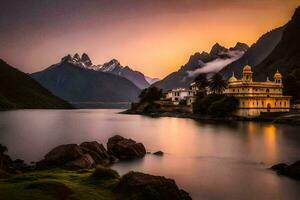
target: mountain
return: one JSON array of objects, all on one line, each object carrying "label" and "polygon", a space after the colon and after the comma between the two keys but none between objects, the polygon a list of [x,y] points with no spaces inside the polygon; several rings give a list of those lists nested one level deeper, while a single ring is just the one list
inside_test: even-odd
[{"label": "mountain", "polygon": [[16,69],[9,65],[4,61],[0,59],[0,109],[69,109],[73,107],[67,102],[55,96],[36,81],[28,75]]},{"label": "mountain", "polygon": [[114,59],[110,60],[110,61],[105,63],[102,65],[94,65],[89,57],[86,53],[83,53],[81,58],[77,52],[74,56],[69,58],[69,62],[74,64],[83,68],[90,69],[97,71],[101,71],[107,73],[114,74],[125,78],[129,80],[135,84],[138,88],[143,89],[149,87],[150,85],[146,78],[144,74],[138,71],[133,70],[127,66],[122,66],[118,60]]},{"label": "mountain", "polygon": [[[284,27],[277,28],[271,31],[266,33],[259,38],[256,43],[253,44],[245,53],[241,58],[235,61],[223,68],[220,72],[226,79],[230,77],[232,75],[233,71],[237,77],[241,77],[242,75],[242,68],[247,64],[251,65],[253,68],[264,60],[272,51],[280,41],[285,27],[283,26]],[[238,45],[238,48],[236,45],[236,49],[242,48],[243,49],[242,45]]]},{"label": "mountain", "polygon": [[158,78],[153,78],[146,76],[145,77],[146,81],[151,85],[155,83],[156,82],[160,81],[160,79]]},{"label": "mountain", "polygon": [[130,81],[123,77],[112,74],[81,67],[91,65],[87,58],[84,63],[82,62],[75,62],[74,58],[69,55],[61,59],[61,62],[51,66],[43,71],[32,74],[32,77],[49,90],[56,95],[71,102],[71,103],[80,107],[90,106],[94,107],[99,103],[118,103],[123,102],[128,103],[137,100],[140,90],[139,88]]},{"label": "mountain", "polygon": [[114,59],[112,59],[112,60],[102,65],[98,65],[97,68],[92,68],[95,70],[110,73],[124,77],[131,81],[137,86],[141,89],[143,89],[149,87],[150,85],[146,78],[144,74],[138,71],[133,70],[127,66],[123,67],[118,60]]},{"label": "mountain", "polygon": [[[257,80],[263,80],[267,76],[269,76],[275,73],[277,69],[281,72],[284,77],[293,73],[300,70],[300,7],[298,7],[290,21],[287,24],[283,32],[282,37],[280,41],[271,53],[259,64],[255,67],[254,72],[257,76]],[[299,79],[296,81],[300,81]]]},{"label": "mountain", "polygon": [[213,45],[209,53],[203,51],[202,53],[197,52],[189,58],[188,62],[177,71],[170,74],[162,80],[157,82],[152,85],[156,87],[161,88],[165,91],[175,88],[184,87],[188,87],[193,81],[196,75],[200,73],[206,73],[217,72],[225,66],[240,58],[245,52],[249,47],[245,44],[241,43],[237,43],[235,46],[228,49],[224,47],[217,43]]}]

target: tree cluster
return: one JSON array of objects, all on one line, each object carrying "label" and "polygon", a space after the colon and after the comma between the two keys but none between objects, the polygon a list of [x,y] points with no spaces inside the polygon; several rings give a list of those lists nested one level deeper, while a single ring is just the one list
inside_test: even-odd
[{"label": "tree cluster", "polygon": [[161,97],[162,99],[163,94],[162,90],[157,88],[158,87],[150,87],[148,88],[147,88],[143,90],[142,91],[139,96],[140,100],[140,102],[152,102],[160,99]]}]

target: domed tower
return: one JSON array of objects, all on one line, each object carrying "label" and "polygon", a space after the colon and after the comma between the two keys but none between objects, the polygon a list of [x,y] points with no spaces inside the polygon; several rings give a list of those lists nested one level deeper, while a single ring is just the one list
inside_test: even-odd
[{"label": "domed tower", "polygon": [[278,68],[277,71],[274,76],[274,79],[275,83],[282,84],[282,77],[281,72],[280,74]]},{"label": "domed tower", "polygon": [[228,80],[229,84],[230,83],[237,81],[237,79],[234,74],[234,73],[233,71],[232,75]]},{"label": "domed tower", "polygon": [[248,82],[252,82],[253,80],[252,76],[253,72],[252,71],[251,66],[247,65],[243,68],[243,79],[241,80]]}]

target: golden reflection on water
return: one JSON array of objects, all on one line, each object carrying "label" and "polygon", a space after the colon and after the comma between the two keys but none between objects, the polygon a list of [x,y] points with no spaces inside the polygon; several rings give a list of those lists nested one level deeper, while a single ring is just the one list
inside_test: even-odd
[{"label": "golden reflection on water", "polygon": [[278,154],[277,137],[277,130],[276,126],[272,125],[270,125],[263,128],[264,142],[266,151],[265,151],[268,157],[269,161],[271,161],[272,162],[277,160]]}]

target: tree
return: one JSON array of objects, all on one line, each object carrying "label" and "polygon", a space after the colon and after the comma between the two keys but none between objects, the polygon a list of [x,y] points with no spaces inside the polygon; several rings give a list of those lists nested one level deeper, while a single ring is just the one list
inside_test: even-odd
[{"label": "tree", "polygon": [[140,95],[139,94],[140,102],[147,102],[145,101],[152,102],[158,100],[162,97],[162,90],[157,88],[158,87],[149,87],[151,88],[147,88],[143,90],[142,91]]},{"label": "tree", "polygon": [[218,73],[215,73],[211,78],[209,81],[209,87],[211,91],[215,94],[222,94],[224,90],[225,90],[227,86],[227,82],[223,79],[222,75]]},{"label": "tree", "polygon": [[230,96],[226,96],[221,99],[214,102],[209,106],[208,113],[209,115],[217,117],[223,117],[230,116],[233,112],[237,110],[239,105],[239,100],[234,97]]},{"label": "tree", "polygon": [[208,82],[206,74],[199,74],[194,80],[194,81],[199,89],[200,90],[205,90],[208,85],[209,87],[209,82]]}]

